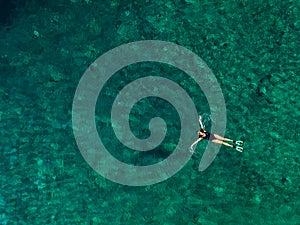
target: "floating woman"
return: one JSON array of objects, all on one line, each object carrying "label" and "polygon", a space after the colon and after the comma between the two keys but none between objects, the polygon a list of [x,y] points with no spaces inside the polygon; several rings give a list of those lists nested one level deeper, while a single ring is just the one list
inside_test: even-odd
[{"label": "floating woman", "polygon": [[[235,141],[231,139],[226,138],[216,134],[212,134],[206,131],[205,130],[201,120],[202,118],[200,115],[198,120],[201,128],[201,130],[197,131],[198,139],[190,146],[190,150],[193,154],[194,150],[194,146],[199,142],[204,139],[206,139],[211,141],[214,143],[220,144],[233,148],[238,151],[241,152],[243,151],[243,141]],[[226,143],[228,142],[232,142],[232,144]],[[233,145],[234,144],[236,145]]]}]

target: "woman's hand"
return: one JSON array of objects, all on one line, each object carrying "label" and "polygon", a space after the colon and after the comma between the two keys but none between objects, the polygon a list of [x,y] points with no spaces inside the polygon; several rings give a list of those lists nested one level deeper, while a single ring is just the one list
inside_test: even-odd
[{"label": "woman's hand", "polygon": [[189,151],[192,153],[194,153],[194,150],[192,145],[191,144]]},{"label": "woman's hand", "polygon": [[200,122],[202,118],[202,116],[200,114],[198,118],[199,122]]}]

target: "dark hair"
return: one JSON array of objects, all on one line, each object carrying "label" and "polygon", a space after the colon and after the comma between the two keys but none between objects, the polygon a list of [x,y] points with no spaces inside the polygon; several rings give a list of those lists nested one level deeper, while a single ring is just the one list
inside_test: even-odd
[{"label": "dark hair", "polygon": [[[202,131],[200,130],[198,130],[197,133],[198,137],[203,137],[204,136]],[[203,134],[198,134],[198,132],[201,132]]]}]

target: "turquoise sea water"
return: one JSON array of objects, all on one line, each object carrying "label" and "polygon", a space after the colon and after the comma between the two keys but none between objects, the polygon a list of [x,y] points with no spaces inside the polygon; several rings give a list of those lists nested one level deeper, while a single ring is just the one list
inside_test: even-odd
[{"label": "turquoise sea water", "polygon": [[[300,4],[299,0],[275,1],[210,1],[180,0],[156,1],[58,0],[0,1],[0,127],[0,147],[0,225],[21,224],[83,224],[95,225],[158,224],[168,225],[279,224],[300,225],[299,127],[300,41]],[[76,144],[72,127],[72,104],[76,88],[81,77],[90,64],[107,51],[123,44],[140,40],[161,40],[178,44],[192,51],[204,60],[213,72],[222,90],[226,102],[227,116],[226,137],[245,140],[244,152],[240,153],[224,146],[208,169],[203,172],[198,172],[198,164],[207,144],[206,140],[199,143],[195,154],[181,170],[169,179],[156,184],[137,187],[121,185],[108,180],[96,173],[84,160]],[[106,146],[110,146],[111,154],[124,162],[135,165],[147,165],[161,161],[170,155],[179,138],[180,124],[176,110],[162,99],[148,98],[135,105],[130,116],[132,132],[139,138],[149,137],[148,123],[155,115],[164,118],[169,132],[161,145],[153,152],[138,153],[125,147],[117,140],[111,127],[110,114],[111,105],[119,90],[132,80],[149,74],[166,77],[179,83],[192,98],[200,114],[204,114],[208,131],[210,109],[204,95],[194,82],[177,69],[164,65],[152,63],[141,63],[124,68],[109,80],[99,96],[96,109],[97,130]]]}]

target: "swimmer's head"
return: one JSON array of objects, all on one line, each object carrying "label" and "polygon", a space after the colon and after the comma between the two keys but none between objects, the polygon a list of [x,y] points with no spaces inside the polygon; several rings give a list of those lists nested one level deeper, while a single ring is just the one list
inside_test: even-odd
[{"label": "swimmer's head", "polygon": [[200,138],[201,137],[205,135],[205,133],[204,133],[199,130],[198,129],[197,134]]}]

